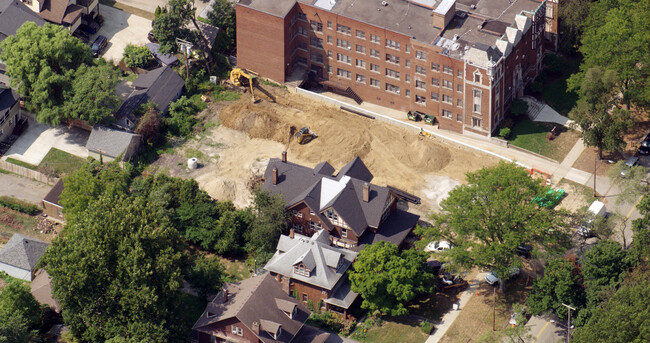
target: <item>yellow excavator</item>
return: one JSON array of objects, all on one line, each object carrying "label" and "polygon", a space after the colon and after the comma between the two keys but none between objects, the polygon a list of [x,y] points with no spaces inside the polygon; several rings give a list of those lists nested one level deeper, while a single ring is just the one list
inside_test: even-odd
[{"label": "yellow excavator", "polygon": [[251,96],[254,103],[255,99],[253,88],[254,83],[256,82],[256,78],[252,75],[241,68],[235,67],[237,68],[233,68],[230,74],[230,80],[233,85],[238,87],[243,86],[245,87],[248,86],[250,87]]},{"label": "yellow excavator", "polygon": [[297,142],[302,145],[307,143],[317,137],[317,135],[307,127],[303,127],[301,130],[297,131],[294,135]]}]

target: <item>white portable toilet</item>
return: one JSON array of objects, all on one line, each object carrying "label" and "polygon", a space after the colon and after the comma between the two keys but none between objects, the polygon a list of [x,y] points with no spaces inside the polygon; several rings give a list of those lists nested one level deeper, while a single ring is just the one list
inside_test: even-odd
[{"label": "white portable toilet", "polygon": [[189,169],[196,169],[198,166],[198,159],[196,158],[189,158],[187,164]]}]

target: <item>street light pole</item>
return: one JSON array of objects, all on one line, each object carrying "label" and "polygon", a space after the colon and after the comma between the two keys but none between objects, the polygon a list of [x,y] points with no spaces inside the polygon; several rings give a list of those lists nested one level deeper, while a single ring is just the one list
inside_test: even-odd
[{"label": "street light pole", "polygon": [[567,331],[567,343],[570,343],[570,330],[571,310],[573,310],[575,311],[576,309],[570,306],[563,303],[562,304],[562,305],[568,308],[568,312]]}]

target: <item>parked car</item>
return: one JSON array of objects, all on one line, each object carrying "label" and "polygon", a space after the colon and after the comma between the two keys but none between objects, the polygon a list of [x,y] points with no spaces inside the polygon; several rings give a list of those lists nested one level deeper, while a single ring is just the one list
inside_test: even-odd
[{"label": "parked car", "polygon": [[100,28],[100,26],[97,22],[93,21],[88,24],[81,24],[78,29],[82,30],[92,35],[98,32]]},{"label": "parked car", "polygon": [[521,245],[517,247],[516,250],[517,255],[521,256],[525,258],[529,258],[531,257],[531,253],[533,249],[534,248],[530,245]]},{"label": "parked car", "polygon": [[639,159],[640,158],[632,156],[634,157],[630,157],[625,163],[624,167],[621,171],[620,175],[624,177],[626,176],[629,169],[639,165]]},{"label": "parked car", "polygon": [[[491,285],[498,283],[500,279],[496,276],[495,271],[493,271],[488,274],[487,274],[485,278],[487,283]],[[510,268],[508,277],[509,279],[515,277],[520,274],[520,269],[517,267],[514,267]]]},{"label": "parked car", "polygon": [[435,241],[428,243],[426,247],[424,249],[425,252],[440,252],[451,249],[453,247],[450,242],[446,241],[442,240],[444,241]]},{"label": "parked car", "polygon": [[89,37],[87,33],[81,30],[76,30],[73,34],[73,36],[79,38],[84,44],[88,44],[89,42]]},{"label": "parked car", "polygon": [[650,132],[641,143],[639,148],[638,149],[639,154],[646,155],[648,155],[650,152]]},{"label": "parked car", "polygon": [[593,226],[593,222],[599,217],[607,218],[608,216],[607,210],[604,203],[596,200],[592,203],[588,209],[588,213],[592,216],[586,222],[579,226],[576,233],[586,239],[589,238],[595,237],[598,235],[592,230]]},{"label": "parked car", "polygon": [[102,35],[98,35],[95,40],[92,44],[91,47],[93,54],[94,58],[100,55],[106,47],[107,45],[107,39],[106,37]]},{"label": "parked car", "polygon": [[154,31],[150,31],[147,35],[148,40],[153,43],[157,43],[158,42],[156,38],[154,37],[153,32]]}]

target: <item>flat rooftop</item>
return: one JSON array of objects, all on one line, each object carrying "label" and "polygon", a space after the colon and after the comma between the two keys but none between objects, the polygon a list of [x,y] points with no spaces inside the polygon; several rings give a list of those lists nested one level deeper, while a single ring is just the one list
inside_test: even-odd
[{"label": "flat rooftop", "polygon": [[524,12],[534,13],[543,3],[537,0],[456,0],[455,6],[456,10],[454,17],[444,30],[433,27],[433,13],[436,8],[450,6],[450,0],[240,0],[239,4],[282,17],[298,2],[318,7],[333,13],[405,35],[426,44],[439,46],[447,49],[451,57],[461,58],[467,49],[477,43],[491,47],[505,32],[506,27],[514,25],[515,16]]}]

